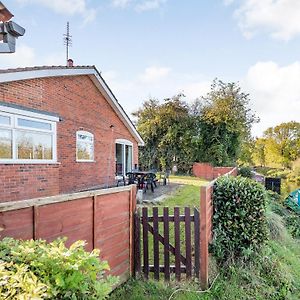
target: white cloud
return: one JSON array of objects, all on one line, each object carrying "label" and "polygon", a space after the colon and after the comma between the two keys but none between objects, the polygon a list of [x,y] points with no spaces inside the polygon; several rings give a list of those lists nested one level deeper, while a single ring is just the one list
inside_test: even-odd
[{"label": "white cloud", "polygon": [[128,6],[132,0],[112,0],[112,5],[117,8],[124,8]]},{"label": "white cloud", "polygon": [[43,65],[65,65],[65,53],[63,52],[53,53],[49,55],[43,56],[38,56],[34,48],[29,47],[25,44],[17,43],[16,48],[16,52],[11,54],[0,54],[0,69],[12,68],[25,67],[29,67]]},{"label": "white cloud", "polygon": [[145,0],[147,1],[143,1],[135,6],[136,11],[141,12],[152,10],[154,10],[159,9],[165,2],[166,4],[166,0]]},{"label": "white cloud", "polygon": [[[244,35],[248,38],[250,38],[254,35],[261,32],[269,34],[275,39],[287,41],[299,35],[300,33],[300,0],[241,0],[238,5],[238,7],[235,11],[235,16]],[[237,1],[231,0],[224,0],[225,5],[227,5]]]},{"label": "white cloud", "polygon": [[85,23],[90,22],[94,20],[96,16],[96,10],[92,8],[87,8],[87,1],[85,0],[18,0],[18,2],[24,5],[31,4],[41,5],[52,10],[57,13],[67,15],[74,15],[78,14],[82,16],[84,19]]},{"label": "white cloud", "polygon": [[162,79],[163,78],[168,76],[171,70],[171,69],[167,67],[151,66],[152,67],[147,67],[142,75],[140,75],[140,77],[141,81],[149,83],[154,82],[156,82]]},{"label": "white cloud", "polygon": [[111,3],[113,7],[120,8],[125,8],[130,7],[134,8],[137,12],[143,12],[147,11],[160,9],[167,1],[168,0],[111,0]]},{"label": "white cloud", "polygon": [[261,120],[261,122],[253,127],[253,133],[256,135],[260,135],[263,131],[269,127],[293,120],[299,121],[300,117],[300,62],[296,62],[286,66],[280,66],[273,62],[259,62],[249,68],[244,80],[241,83],[243,87],[250,95],[254,109],[257,113]]},{"label": "white cloud", "polygon": [[33,48],[29,47],[26,45],[18,44],[17,42],[16,48],[16,52],[11,54],[1,54],[0,57],[0,69],[11,68],[24,67],[29,66],[33,66],[35,63],[35,52]]}]

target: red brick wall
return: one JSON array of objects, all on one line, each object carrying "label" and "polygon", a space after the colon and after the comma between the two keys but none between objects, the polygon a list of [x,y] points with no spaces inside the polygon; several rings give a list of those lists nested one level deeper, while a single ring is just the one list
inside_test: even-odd
[{"label": "red brick wall", "polygon": [[[100,256],[102,260],[107,260],[111,269],[109,273],[127,278],[132,268],[132,246],[130,241],[132,240],[132,213],[135,208],[135,188],[131,186],[117,188],[112,192],[105,190],[107,194],[97,194],[90,196],[85,195],[81,198],[79,193],[78,199],[56,203],[52,203],[45,205],[40,205],[32,200],[29,208],[13,209],[14,204],[10,202],[12,205],[7,212],[4,203],[0,207],[0,239],[7,236],[25,239],[40,238],[45,239],[49,242],[58,237],[68,237],[67,246],[78,240],[84,240],[88,242],[86,249],[90,251],[94,248],[100,249]],[[61,196],[51,197],[50,202],[53,201]]]},{"label": "red brick wall", "polygon": [[213,167],[211,164],[207,163],[194,163],[193,168],[193,172],[194,176],[206,179],[207,180],[212,180],[216,178],[229,172],[235,168],[231,167]]},{"label": "red brick wall", "polygon": [[[45,196],[84,190],[91,188],[103,186],[114,183],[115,163],[115,139],[122,138],[134,143],[134,164],[138,164],[138,151],[137,142],[104,98],[88,76],[82,76],[72,76],[34,79],[0,84],[0,96],[2,101],[58,114],[62,120],[57,125],[57,149],[58,165],[36,165],[0,165],[0,176],[1,180],[0,187],[0,202]],[[77,130],[85,130],[94,134],[95,145],[95,162],[76,162],[76,134]],[[27,182],[24,178],[23,171],[25,167],[26,171]],[[109,125],[114,125],[113,131]]]}]

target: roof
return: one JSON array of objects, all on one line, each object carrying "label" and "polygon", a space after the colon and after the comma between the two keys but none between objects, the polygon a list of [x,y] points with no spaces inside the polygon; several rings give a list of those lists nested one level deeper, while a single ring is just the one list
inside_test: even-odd
[{"label": "roof", "polygon": [[144,142],[134,125],[123,108],[120,104],[111,90],[95,66],[75,66],[71,67],[63,66],[40,66],[38,67],[31,67],[11,69],[0,69],[0,83],[40,78],[50,77],[67,76],[88,75],[91,79],[95,85],[108,102],[127,128],[137,141],[139,146],[143,146]]}]

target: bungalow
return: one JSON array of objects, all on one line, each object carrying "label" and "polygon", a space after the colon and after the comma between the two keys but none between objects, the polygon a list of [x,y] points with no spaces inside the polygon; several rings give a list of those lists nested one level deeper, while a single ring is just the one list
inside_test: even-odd
[{"label": "bungalow", "polygon": [[94,66],[75,66],[71,65],[67,67],[60,66],[23,68],[0,70],[0,202],[28,199],[87,190],[114,185],[116,175],[124,175],[138,164],[138,146],[143,145],[143,141],[133,124],[98,71]]}]

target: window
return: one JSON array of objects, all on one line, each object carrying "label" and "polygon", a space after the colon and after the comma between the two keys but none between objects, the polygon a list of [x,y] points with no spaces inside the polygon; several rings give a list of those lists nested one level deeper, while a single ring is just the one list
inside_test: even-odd
[{"label": "window", "polygon": [[51,163],[56,162],[56,122],[59,118],[28,111],[8,107],[0,106],[0,163]]},{"label": "window", "polygon": [[126,173],[132,171],[133,159],[133,145],[130,141],[119,139],[120,140],[116,140],[116,175],[126,175]]},{"label": "window", "polygon": [[90,132],[84,131],[77,131],[76,136],[76,160],[82,162],[93,162],[94,160],[94,136]]}]

